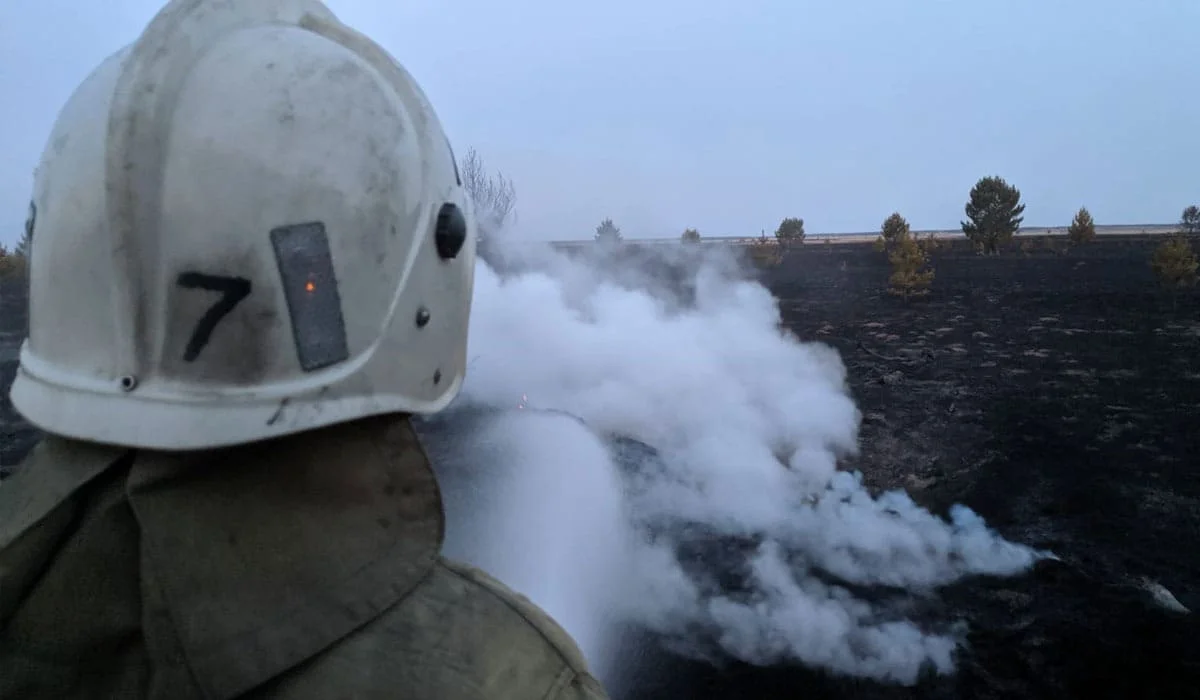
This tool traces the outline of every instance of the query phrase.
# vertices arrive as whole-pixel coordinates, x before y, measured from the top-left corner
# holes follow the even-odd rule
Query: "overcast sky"
[[[602,2],[543,0],[329,0],[340,19],[373,36],[413,72],[433,101],[460,155],[474,145],[490,167],[504,171],[517,185],[520,228],[531,239],[589,236],[598,220],[611,215],[629,237],[668,236],[690,226],[714,237],[771,231],[783,216],[803,216],[811,233],[874,230],[890,211],[900,210],[916,228],[956,227],[968,189],[980,176],[1000,173],[1024,192],[1029,225],[1064,225],[1080,205],[1088,205],[1099,223],[1172,223],[1185,205],[1200,201],[1200,0],[609,0]],[[0,243],[16,241],[25,217],[34,167],[59,107],[95,64],[134,38],[161,4],[152,0],[2,0],[0,12]]]

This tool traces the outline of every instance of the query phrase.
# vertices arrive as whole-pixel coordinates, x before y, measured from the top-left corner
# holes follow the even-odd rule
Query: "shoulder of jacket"
[[[98,476],[125,458],[131,459],[133,454],[130,450],[47,435],[42,437],[0,487],[0,550],[6,547],[64,503],[73,499],[74,495]]]
[[[525,596],[514,591],[501,582],[485,572],[475,567],[443,557],[442,564],[451,574],[481,589],[510,609],[539,633],[552,648],[556,650],[568,667],[578,675],[589,676],[586,660],[573,638],[545,611]]]

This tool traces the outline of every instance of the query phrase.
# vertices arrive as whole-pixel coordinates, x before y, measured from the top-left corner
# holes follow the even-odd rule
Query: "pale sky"
[[[338,17],[376,39],[412,71],[432,99],[460,156],[471,145],[516,183],[520,231],[527,238],[589,237],[600,219],[611,216],[629,237],[675,236],[689,225],[711,236],[769,233],[784,216],[802,216],[810,233],[874,230],[895,209],[917,228],[955,228],[971,185],[982,175],[1001,174],[1023,191],[1030,226],[1066,225],[1079,205],[1088,205],[1099,224],[1174,222],[1185,205],[1200,201],[1200,0],[690,0],[575,2],[561,0],[328,0]],[[58,110],[78,83],[105,57],[134,39],[161,4],[152,0],[2,0],[0,12],[0,243],[15,242],[25,219],[34,168]]]

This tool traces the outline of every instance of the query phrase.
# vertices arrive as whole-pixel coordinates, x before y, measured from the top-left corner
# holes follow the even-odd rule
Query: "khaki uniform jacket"
[[[439,556],[444,527],[440,493],[425,455],[407,418],[375,418],[251,446],[200,453],[139,452],[54,438],[42,441],[14,476],[0,484],[0,700],[99,698],[332,700],[341,698],[594,700],[607,697],[569,636],[538,607],[479,571]]]

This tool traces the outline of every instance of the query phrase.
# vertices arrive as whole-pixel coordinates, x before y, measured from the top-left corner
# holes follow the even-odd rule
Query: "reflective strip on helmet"
[[[290,316],[295,344],[300,364],[304,371],[312,371],[346,360],[349,354],[340,297],[324,223],[320,222],[308,222],[274,228],[270,235],[278,263]]]

